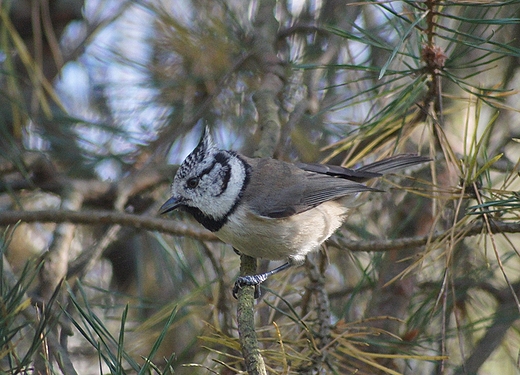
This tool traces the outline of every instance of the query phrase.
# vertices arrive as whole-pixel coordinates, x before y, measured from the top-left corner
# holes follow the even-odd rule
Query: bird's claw
[[[257,276],[258,275],[247,275],[245,276],[241,276],[237,278],[233,287],[232,292],[234,298],[237,299],[237,295],[239,290],[243,288],[245,286],[253,286],[255,287],[254,292],[254,298],[257,299],[261,296],[260,287],[260,283],[264,280],[259,280]]]

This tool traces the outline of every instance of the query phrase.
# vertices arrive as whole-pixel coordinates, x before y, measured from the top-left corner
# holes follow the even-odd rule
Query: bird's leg
[[[253,275],[247,275],[238,277],[235,283],[232,291],[235,298],[237,297],[238,290],[245,286],[255,286],[254,298],[260,298],[260,292],[259,285],[263,282],[270,276],[280,272],[287,269],[293,265],[289,261],[270,271],[264,273]]]

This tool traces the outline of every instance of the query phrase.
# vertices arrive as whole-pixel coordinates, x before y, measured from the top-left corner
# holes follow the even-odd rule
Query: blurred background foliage
[[[384,1],[314,0],[289,1],[195,0],[3,0],[0,4],[0,221],[2,225],[0,303],[0,368],[5,373],[121,374],[125,373],[232,374],[244,371],[236,325],[236,303],[229,291],[239,268],[239,257],[180,212],[168,220],[153,219],[167,194],[176,167],[196,143],[204,123],[209,125],[219,145],[251,156],[261,136],[254,97],[266,72],[274,72],[284,85],[275,98],[282,127],[275,157],[289,161],[324,162],[353,166],[405,151],[430,156],[434,162],[377,184],[386,193],[361,196],[346,225],[303,267],[272,277],[256,307],[257,330],[268,373],[449,374],[512,374],[518,372],[519,334],[519,169],[520,1]],[[264,27],[264,14],[274,15],[275,27]],[[275,54],[263,53],[266,40]],[[260,269],[273,266],[261,261]]]

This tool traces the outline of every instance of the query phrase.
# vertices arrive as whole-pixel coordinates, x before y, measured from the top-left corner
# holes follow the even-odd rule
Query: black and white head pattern
[[[232,213],[239,201],[243,191],[249,180],[249,166],[236,153],[219,149],[214,145],[207,127],[198,145],[186,158],[176,173],[172,187],[172,196],[178,199],[181,207],[192,214],[198,221],[211,231],[217,231],[226,223],[228,216]]]

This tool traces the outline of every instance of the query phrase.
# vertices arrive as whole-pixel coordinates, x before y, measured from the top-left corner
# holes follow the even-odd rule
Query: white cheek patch
[[[246,176],[245,166],[237,157],[231,157],[228,162],[228,168],[230,168],[230,177],[226,184],[224,180],[226,174],[222,166],[218,164],[211,173],[203,178],[200,185],[201,189],[200,194],[196,199],[196,206],[206,215],[216,220],[220,220],[226,217],[228,213],[232,210],[240,197],[240,193],[242,189]]]
[[[199,189],[196,193],[201,197],[213,197],[218,196],[222,193],[224,189],[222,177],[221,177],[219,172],[212,172],[203,176],[199,184]],[[218,166],[215,168],[219,168]]]
[[[222,165],[217,163],[213,169],[207,175],[203,176],[202,181],[203,185],[207,187],[207,191],[213,196],[219,196],[224,193],[227,188],[229,182],[227,176],[229,172],[230,168],[228,165]]]

